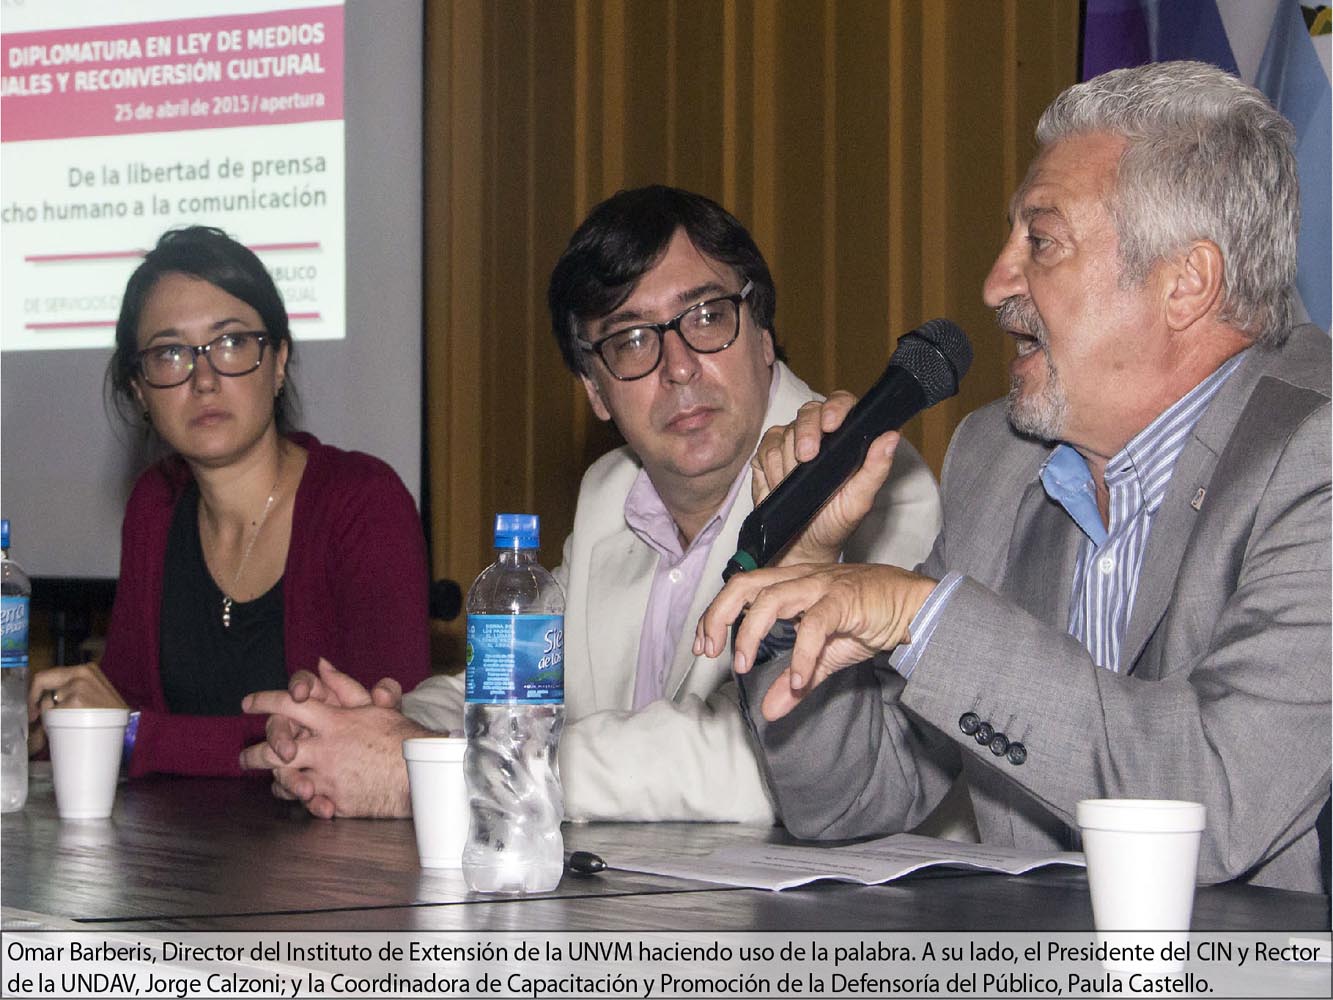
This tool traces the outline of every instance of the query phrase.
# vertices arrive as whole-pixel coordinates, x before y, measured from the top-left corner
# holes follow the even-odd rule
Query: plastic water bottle
[[[28,791],[27,711],[28,631],[31,585],[27,574],[9,557],[10,537],[10,521],[0,519],[0,591],[0,813],[21,810],[26,802]]]
[[[516,894],[548,891],[556,888],[563,870],[563,800],[556,754],[564,717],[563,692],[563,591],[550,573],[538,563],[539,524],[537,515],[497,514],[495,522],[496,560],[475,579],[468,595],[465,724],[468,745],[464,764],[470,802],[470,831],[462,859],[464,879],[473,891]]]

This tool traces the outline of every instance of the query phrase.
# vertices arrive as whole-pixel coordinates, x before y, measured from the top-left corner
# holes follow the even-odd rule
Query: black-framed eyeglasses
[[[154,388],[170,388],[185,383],[193,373],[200,355],[205,356],[214,372],[220,376],[235,377],[246,375],[260,367],[268,337],[264,331],[229,331],[202,345],[196,346],[183,343],[166,344],[147,348],[138,352],[136,359],[138,370],[145,383]]]
[[[740,331],[740,305],[753,292],[754,282],[748,280],[739,292],[706,300],[690,307],[665,323],[643,323],[616,331],[594,343],[577,340],[580,350],[598,355],[614,379],[625,381],[640,379],[652,373],[661,361],[663,340],[668,331],[675,330],[689,349],[700,354],[712,354],[727,349],[737,338]]]

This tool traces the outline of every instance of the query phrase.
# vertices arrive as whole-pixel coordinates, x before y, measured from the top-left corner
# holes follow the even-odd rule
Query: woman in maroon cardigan
[[[45,706],[132,708],[130,774],[240,775],[238,756],[246,745],[263,739],[265,719],[240,713],[240,698],[253,691],[286,687],[290,675],[325,658],[369,687],[386,675],[410,689],[428,674],[427,564],[420,522],[412,497],[388,465],[366,454],[341,451],[290,429],[292,342],[284,305],[271,278],[254,253],[214,228],[191,227],[166,233],[131,277],[123,301],[108,381],[118,401],[133,406],[174,454],[142,473],[128,502],[123,528],[120,575],[103,662],[34,672],[28,698],[33,721]]]

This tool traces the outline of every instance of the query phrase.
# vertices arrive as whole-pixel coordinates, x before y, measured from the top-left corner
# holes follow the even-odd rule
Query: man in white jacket
[[[774,334],[775,293],[768,267],[743,225],[709,198],[657,185],[620,193],[597,206],[575,233],[553,272],[548,295],[555,335],[566,363],[582,383],[597,417],[614,422],[627,444],[598,459],[583,478],[574,524],[555,574],[566,591],[565,652],[567,722],[559,753],[567,819],[773,821],[774,809],[740,711],[728,658],[695,657],[691,649],[694,624],[717,591],[742,521],[752,508],[750,463],[764,427],[789,423],[802,405],[820,398],[782,363]],[[267,742],[244,751],[244,766],[274,768],[275,793],[302,799],[317,816],[405,816],[411,813],[400,741],[411,736],[462,728],[462,677],[435,676],[401,699],[391,681],[370,693],[322,663],[318,679],[301,673],[286,692],[262,692],[247,699],[246,711],[274,713]],[[937,488],[929,471],[911,445],[899,441],[892,472],[871,514],[845,548],[847,559],[913,566],[925,557],[941,522]],[[803,538],[783,560],[797,563],[825,557],[816,539]],[[866,464],[886,464],[893,455],[875,453]]]

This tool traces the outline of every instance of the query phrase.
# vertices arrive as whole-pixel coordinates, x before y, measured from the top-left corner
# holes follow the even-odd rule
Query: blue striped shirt
[[[1216,393],[1240,363],[1242,354],[1229,360],[1147,426],[1107,463],[1104,475],[1109,498],[1109,523],[1104,525],[1096,504],[1092,475],[1083,457],[1066,443],[1056,447],[1041,470],[1041,480],[1048,495],[1061,505],[1083,532],[1074,576],[1067,632],[1083,644],[1096,664],[1117,672],[1120,668],[1121,645],[1132,611],[1152,523],[1164,499],[1177,460],[1190,434]]]
[[[1095,663],[1113,671],[1119,671],[1121,644],[1130,618],[1152,521],[1164,498],[1177,460],[1192,430],[1220,388],[1241,363],[1247,352],[1241,352],[1226,362],[1137,434],[1106,466],[1105,480],[1109,495],[1109,524],[1103,524],[1089,467],[1083,457],[1069,444],[1057,445],[1039,471],[1045,492],[1064,508],[1083,533],[1074,574],[1067,630],[1087,648]],[[908,678],[928,643],[940,615],[963,576],[952,571],[942,579],[908,627],[913,641],[896,649],[889,662],[902,675]]]

